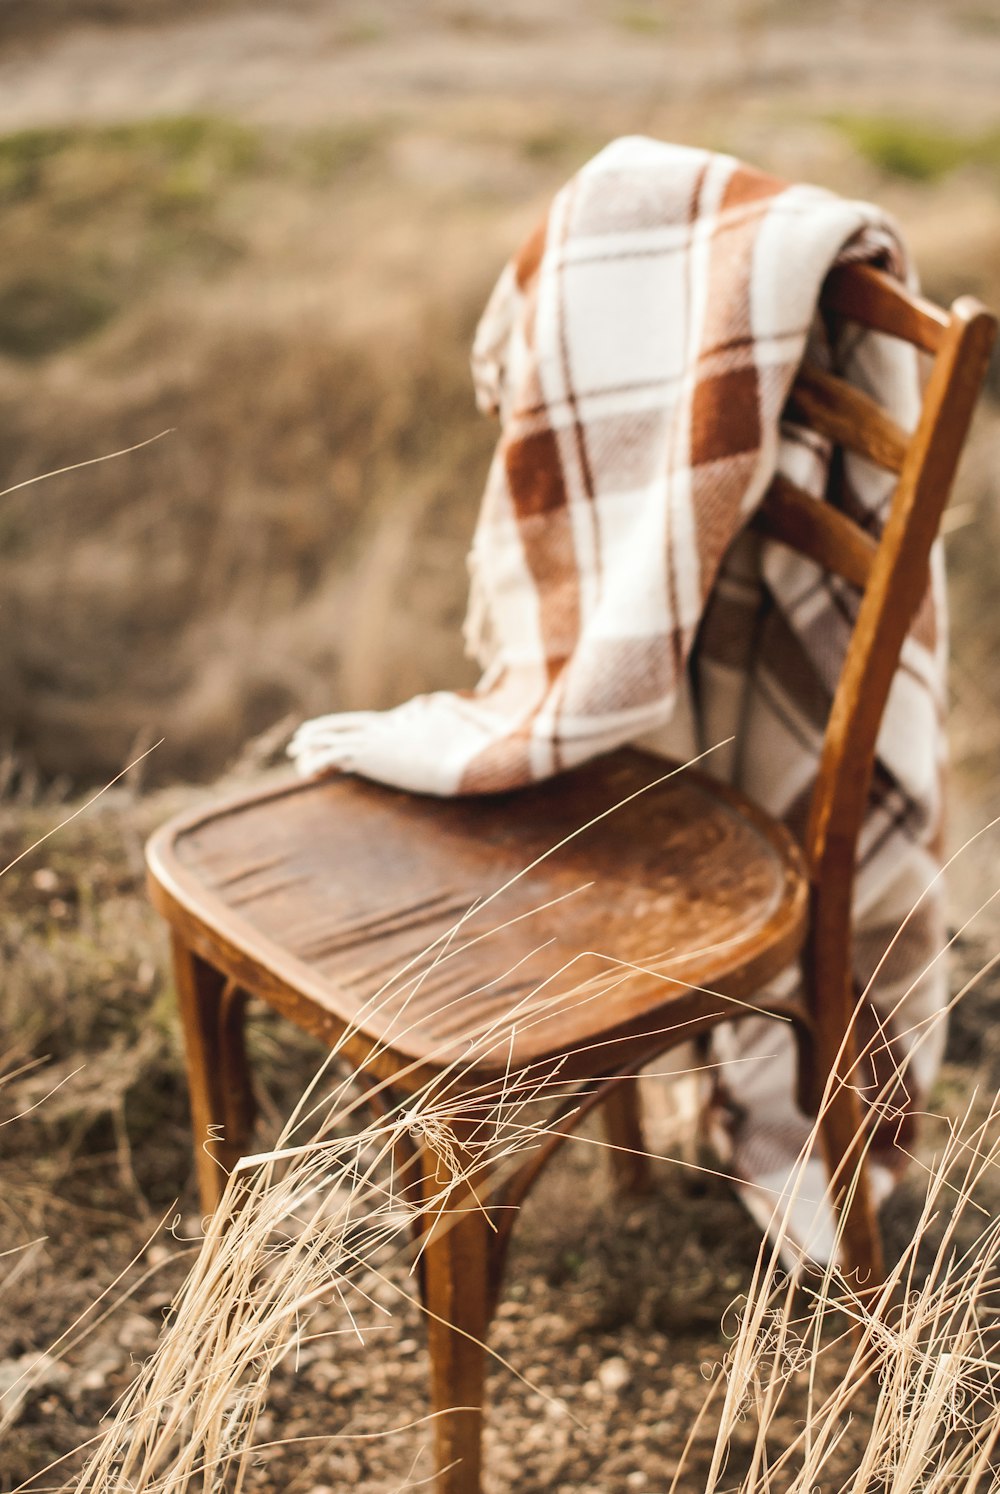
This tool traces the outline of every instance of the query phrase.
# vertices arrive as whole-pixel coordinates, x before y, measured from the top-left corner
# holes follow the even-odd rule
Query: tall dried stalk
[[[333,1132],[353,1108],[338,1090],[307,1144],[288,1144],[300,1116],[294,1117],[273,1152],[244,1159],[231,1177],[155,1354],[120,1403],[114,1422],[77,1478],[64,1488],[97,1494],[183,1494],[190,1489],[214,1489],[225,1471],[234,1490],[241,1490],[252,1453],[255,1429],[274,1369],[309,1339],[309,1319],[321,1303],[340,1301],[344,1332],[362,1333],[354,1313],[368,1299],[360,1278],[407,1244],[420,1217],[448,1217],[456,1179],[471,1180],[487,1156],[495,1166],[532,1144],[539,1132],[526,1114],[546,1082],[512,1077],[494,1092],[480,1092],[460,1106],[453,1100],[426,1107],[416,1103],[374,1121],[347,1138]],[[439,1151],[440,1171],[428,1197],[408,1157],[414,1136]],[[460,1166],[447,1138],[459,1115],[473,1125]]]
[[[794,1494],[837,1488],[850,1494],[879,1490],[886,1494],[968,1494],[997,1486],[994,1454],[1000,1432],[1000,1338],[1000,1219],[988,1216],[976,1201],[976,1189],[1000,1162],[1000,1096],[978,1123],[969,1115],[948,1130],[947,1141],[928,1176],[926,1192],[910,1241],[878,1291],[863,1296],[831,1268],[817,1282],[795,1285],[779,1270],[772,1252],[766,1252],[721,1373],[722,1409],[706,1494],[725,1489],[751,1494],[778,1489]],[[743,1477],[725,1479],[727,1459],[738,1424],[749,1416],[756,1431]],[[840,1445],[852,1420],[868,1427],[865,1444],[845,1476]],[[795,1406],[800,1431],[782,1444],[776,1437],[776,1423],[787,1429],[789,1404]],[[832,1388],[821,1389],[827,1362],[836,1355],[837,1372]],[[971,1244],[963,1241],[973,1212],[984,1216]],[[929,1262],[923,1260],[938,1229],[941,1235]],[[846,1368],[840,1363],[847,1342],[851,1350]],[[805,1411],[797,1398],[805,1391]]]
[[[771,1241],[763,1244],[735,1337],[713,1390],[722,1390],[722,1405],[705,1494],[774,1494],[808,1494],[834,1488],[845,1494],[971,1494],[1000,1488],[994,1455],[1000,1432],[1000,1221],[977,1201],[984,1184],[995,1183],[1000,1156],[1000,1095],[994,1096],[983,1119],[975,1119],[976,1094],[958,1123],[926,1116],[945,1128],[945,1141],[926,1173],[926,1188],[908,1242],[883,1282],[867,1286],[846,1280],[832,1261],[822,1273],[805,1267],[789,1277],[780,1265],[788,1216],[775,1218]],[[752,1447],[743,1476],[723,1482],[736,1429],[747,1417],[755,1428]],[[793,1199],[810,1157],[819,1145],[821,1120],[835,1082],[832,1078],[790,1190]],[[853,1421],[867,1428],[862,1450],[845,1471],[841,1443]],[[898,1080],[905,1084],[905,1063],[876,1101],[884,1123],[902,1119],[888,1097]],[[929,1039],[946,1014],[938,1013],[918,1034],[916,1047]],[[788,1406],[794,1406],[799,1431],[788,1439]],[[982,970],[951,1001],[953,1007],[982,974]],[[824,1388],[831,1360],[835,1370],[831,1388]]]
[[[242,1488],[270,1378],[280,1361],[309,1339],[309,1316],[321,1301],[340,1301],[344,1332],[359,1331],[354,1314],[365,1295],[358,1276],[406,1244],[420,1210],[448,1215],[455,1176],[472,1177],[482,1161],[512,1160],[546,1134],[531,1112],[559,1088],[557,1071],[533,1075],[513,1075],[462,1100],[446,1090],[374,1121],[348,1138],[334,1133],[356,1109],[342,1086],[320,1106],[307,1093],[275,1151],[243,1161],[230,1183],[156,1353],[121,1403],[113,1425],[72,1487],[76,1494],[177,1494],[217,1488],[223,1471],[234,1492]],[[932,1172],[912,1240],[880,1292],[864,1295],[830,1268],[816,1281],[793,1284],[780,1267],[781,1223],[762,1251],[738,1332],[724,1364],[717,1444],[705,1494],[732,1488],[754,1494],[779,1488],[797,1494],[830,1487],[848,1420],[863,1417],[872,1429],[864,1453],[839,1487],[849,1492],[977,1491],[1000,1433],[1000,1382],[991,1331],[1000,1279],[1000,1221],[987,1219],[972,1246],[957,1245],[959,1223],[976,1205],[976,1188],[1000,1158],[1000,1101],[983,1120],[954,1126]],[[423,1201],[405,1155],[409,1142],[440,1137],[441,1185]],[[738,1484],[725,1481],[727,1451],[735,1428],[749,1416],[757,1427],[748,1467]],[[774,1425],[806,1382],[806,1415],[795,1438],[776,1448]],[[842,1351],[848,1331],[856,1335],[849,1362],[832,1389],[822,1389],[826,1357]],[[461,1168],[448,1143],[457,1119],[478,1122]],[[929,1267],[917,1262],[941,1216],[948,1220]],[[307,1141],[291,1144],[306,1115],[312,1115],[314,1133]]]

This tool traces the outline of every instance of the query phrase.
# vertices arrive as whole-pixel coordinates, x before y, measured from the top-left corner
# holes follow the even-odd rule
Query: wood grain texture
[[[862,591],[868,584],[877,548],[876,541],[845,514],[829,504],[817,500],[780,475],[772,482],[753,526],[769,537],[787,545],[814,562],[825,571],[837,574]]]
[[[227,980],[215,969],[193,952],[186,940],[175,932],[172,940],[175,982],[184,1038],[199,1193],[205,1214],[213,1213],[223,1194],[227,1173],[239,1158],[245,1137],[226,1133],[227,1118],[232,1121],[225,1088],[223,1042],[228,1029],[223,1020],[223,1001]]]
[[[431,1365],[431,1395],[438,1473],[437,1494],[467,1494],[480,1488],[486,1351],[485,1342],[494,1305],[490,1281],[491,1229],[476,1195],[486,1195],[486,1178],[466,1176],[458,1179],[443,1208],[438,1207],[427,1218],[428,1239],[423,1257],[423,1290]],[[432,1153],[423,1157],[425,1195],[433,1199],[440,1191],[438,1160]],[[458,1125],[455,1156],[461,1168],[467,1164]]]
[[[149,846],[153,898],[173,923],[199,920],[206,956],[241,984],[259,984],[263,968],[285,989],[281,1006],[295,1017],[307,1003],[320,1010],[329,1038],[350,1028],[389,1051],[396,1062],[443,1066],[460,1055],[479,1074],[576,1051],[617,1031],[644,1034],[670,1019],[671,1004],[724,1014],[732,1002],[689,990],[693,986],[743,996],[748,968],[758,985],[795,954],[805,934],[805,866],[790,836],[737,794],[687,769],[658,784],[670,765],[640,752],[624,751],[528,790],[486,798],[444,800],[412,796],[347,777],[291,785],[176,821]]]
[[[861,454],[892,472],[901,472],[909,448],[907,434],[871,397],[835,375],[820,369],[804,366],[797,376],[786,411],[788,418],[817,432],[835,443]]]
[[[828,277],[823,289],[822,306],[828,315],[882,332],[910,343],[927,353],[936,354],[941,344],[942,335],[949,323],[949,313],[925,298],[908,290],[887,274],[871,266],[853,265],[834,269]]]
[[[996,333],[996,319],[971,297],[955,302],[930,373],[916,430],[913,434],[848,649],[829,718],[805,841],[813,896],[806,969],[813,1019],[812,1109],[819,1108],[829,1076],[834,1076],[822,1130],[830,1172],[850,1180],[864,1151],[860,1103],[853,1081],[857,1053],[852,1030],[854,999],[850,960],[852,899],[857,851],[873,770],[876,741],[901,647],[924,593],[931,548],[937,534]],[[881,1271],[879,1237],[865,1169],[861,1168],[847,1224],[849,1246],[860,1274],[876,1279]]]

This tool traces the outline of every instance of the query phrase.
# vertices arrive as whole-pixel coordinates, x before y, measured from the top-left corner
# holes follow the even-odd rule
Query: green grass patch
[[[262,135],[234,121],[191,115],[97,127],[21,131],[0,137],[0,206],[5,220],[5,251],[0,267],[0,355],[32,361],[60,352],[98,332],[129,302],[148,291],[162,275],[178,267],[209,275],[230,264],[240,251],[239,235],[226,216],[226,204],[238,185],[271,168]]]
[[[52,157],[64,150],[74,137],[74,132],[66,129],[26,129],[0,137],[0,203],[15,201],[36,194],[42,185],[46,165]]]
[[[627,6],[616,11],[614,18],[616,23],[621,29],[639,35],[654,36],[663,34],[668,28],[668,19],[662,11],[657,9],[637,6]]]
[[[960,7],[952,11],[954,22],[958,27],[967,31],[983,35],[992,36],[1000,32],[1000,12],[993,6],[984,4]]]
[[[916,182],[932,183],[943,178],[959,167],[969,165],[994,169],[1000,168],[1000,131],[993,130],[977,135],[961,135],[914,120],[871,116],[837,115],[830,121],[844,134],[858,153],[885,174]]]
[[[337,39],[342,45],[350,47],[371,45],[383,41],[388,34],[385,22],[375,16],[360,18],[343,26],[337,34]]]
[[[519,146],[522,155],[526,160],[543,164],[555,164],[564,166],[569,169],[579,166],[606,143],[605,136],[578,126],[575,122],[564,121],[550,124],[545,127],[532,130],[520,139]]]
[[[293,144],[295,164],[304,167],[306,176],[323,186],[347,171],[370,164],[382,153],[388,131],[384,120],[370,123],[358,123],[337,128],[331,127],[309,130],[296,137]]]
[[[116,309],[114,299],[107,289],[97,283],[77,282],[51,275],[37,274],[15,278],[0,286],[0,352],[21,359],[34,359],[57,352],[95,332],[108,321]]]
[[[211,116],[188,115],[129,122],[93,132],[97,139],[126,150],[155,156],[167,164],[187,163],[210,156],[223,171],[231,173],[249,170],[260,163],[263,151],[261,133],[235,121]]]
[[[92,335],[165,278],[179,272],[205,278],[224,272],[246,251],[247,226],[261,207],[256,199],[290,181],[326,188],[346,172],[371,165],[384,145],[389,126],[384,120],[309,131],[263,131],[226,118],[191,114],[101,126],[23,130],[0,137],[0,207],[5,221],[5,251],[0,266],[0,355],[28,361],[55,354]]]
[[[116,189],[129,186],[140,190],[145,182],[153,190],[167,177],[179,174],[219,183],[263,165],[263,144],[261,134],[233,121],[193,115],[146,120],[113,126],[23,130],[0,137],[0,204],[47,196],[65,196],[68,175],[78,180],[79,194],[93,204],[93,193],[101,197],[108,182]]]

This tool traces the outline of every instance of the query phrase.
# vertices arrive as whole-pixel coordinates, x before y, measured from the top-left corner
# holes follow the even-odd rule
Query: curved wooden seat
[[[411,1079],[460,1058],[472,1077],[560,1054],[589,1071],[588,1043],[605,1044],[598,1072],[623,1061],[627,1048],[668,1024],[722,1019],[797,955],[804,936],[809,888],[801,854],[787,832],[738,794],[687,768],[674,773],[662,759],[627,750],[527,790],[483,799],[441,800],[408,795],[347,776],[287,785],[181,817],[162,828],[150,844],[151,889],[158,907],[212,965],[238,982],[251,967],[255,989],[266,974],[269,1000],[329,1042],[356,1027],[352,1056],[360,1062],[379,1045],[382,1071],[412,1062]]]

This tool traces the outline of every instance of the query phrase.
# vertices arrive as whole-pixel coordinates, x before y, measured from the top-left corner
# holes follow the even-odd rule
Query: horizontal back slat
[[[912,438],[870,396],[836,375],[812,365],[803,365],[797,376],[786,407],[786,416],[897,475],[903,470]],[[818,502],[786,479],[777,477],[755,520],[755,527],[863,590],[868,584],[877,547],[871,536],[831,504]],[[894,336],[932,353],[939,349],[950,318],[946,312],[906,290],[890,276],[870,266],[854,264],[832,271],[824,285],[821,300],[825,313]]]
[[[861,589],[867,586],[877,548],[876,542],[843,513],[828,503],[816,500],[785,478],[778,476],[773,482],[754,521],[754,527],[769,537],[781,541],[816,563],[825,571],[833,572]]]
[[[901,471],[908,447],[908,435],[871,397],[835,375],[804,364],[797,375],[786,410],[788,416],[847,448],[896,473]]]
[[[905,340],[930,353],[938,352],[949,315],[931,302],[908,292],[890,276],[870,266],[851,265],[832,271],[825,283],[821,297],[822,308],[842,318]]]

